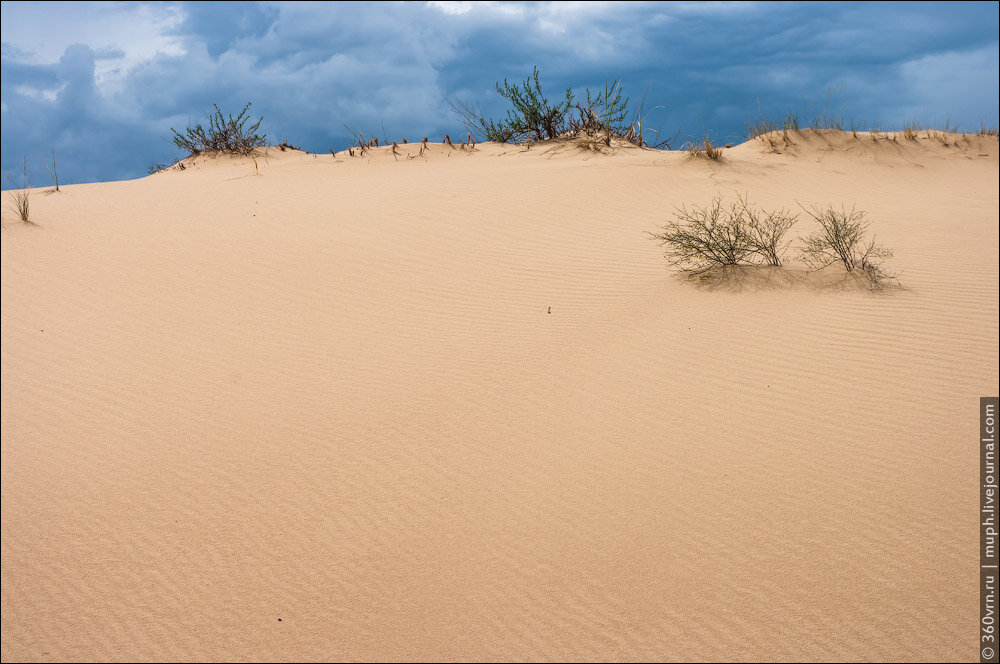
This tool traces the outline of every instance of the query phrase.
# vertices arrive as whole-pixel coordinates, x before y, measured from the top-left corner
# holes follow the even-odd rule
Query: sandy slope
[[[64,187],[60,194],[32,193],[35,228],[18,223],[4,210],[2,238],[2,654],[4,659],[418,659],[971,660],[977,656],[977,397],[998,392],[998,151],[996,138],[896,141],[829,133],[798,135],[778,152],[758,140],[726,151],[722,164],[675,153],[483,146],[473,155],[437,144],[426,158],[396,160],[384,149],[361,158],[273,151],[261,164],[213,158],[137,181]],[[895,249],[904,290],[872,294],[852,290],[703,288],[677,279],[648,235],[678,206],[740,192],[767,206],[842,202],[866,210],[881,241]]]

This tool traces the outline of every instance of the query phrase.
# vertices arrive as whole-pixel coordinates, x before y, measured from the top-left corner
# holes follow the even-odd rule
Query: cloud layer
[[[970,127],[998,121],[998,3],[465,3],[191,3],[4,3],[2,7],[2,169],[19,175],[26,154],[31,178],[40,185],[49,180],[41,160],[55,147],[62,183],[139,178],[153,162],[170,162],[177,152],[168,139],[171,130],[203,119],[214,103],[234,113],[249,99],[273,141],[286,140],[315,152],[348,144],[350,128],[409,139],[458,132],[460,125],[445,100],[457,96],[480,101],[485,111],[499,114],[502,106],[493,88],[497,80],[525,78],[536,64],[553,96],[568,85],[581,90],[620,77],[634,99],[648,90],[649,122],[683,138],[710,132],[720,141],[740,140],[747,122],[761,110],[774,116],[792,109],[809,116],[823,107],[863,123],[950,122]]]

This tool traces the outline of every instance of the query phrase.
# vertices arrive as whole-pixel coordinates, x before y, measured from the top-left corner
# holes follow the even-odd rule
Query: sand
[[[273,149],[257,161],[205,157],[149,178],[31,192],[33,226],[2,212],[2,652],[4,661],[160,660],[973,660],[978,653],[978,397],[998,393],[998,151],[996,137],[897,138],[805,131],[775,148],[758,139],[724,151],[722,161],[638,149],[479,145],[475,153],[438,144],[416,159],[417,145],[333,157]],[[679,278],[648,233],[659,229],[677,208],[739,193],[766,207],[845,203],[867,212],[879,241],[895,250],[901,289],[712,287]],[[804,235],[816,226],[803,216],[793,234]]]

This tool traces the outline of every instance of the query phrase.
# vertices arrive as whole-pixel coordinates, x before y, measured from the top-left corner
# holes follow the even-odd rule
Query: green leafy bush
[[[248,102],[237,117],[224,116],[218,105],[213,104],[216,112],[209,116],[209,126],[207,130],[200,124],[186,128],[184,135],[172,128],[173,143],[191,156],[206,152],[214,152],[244,155],[254,154],[256,148],[266,146],[266,135],[258,134],[263,118],[258,118],[256,122],[249,124],[251,120],[248,113],[252,102]]]
[[[514,137],[527,136],[536,140],[555,138],[566,129],[566,116],[573,103],[573,93],[571,88],[566,88],[564,100],[557,104],[550,103],[541,90],[538,68],[534,66],[532,77],[526,80],[520,85],[510,85],[505,78],[502,88],[499,82],[495,87],[500,95],[511,102],[514,108],[508,111],[506,119],[495,125],[490,121],[491,129],[496,133]]]
[[[660,136],[660,132],[647,127],[645,131],[658,137],[652,146],[645,141],[643,126],[648,114],[644,112],[645,96],[633,107],[629,97],[624,96],[621,81],[615,80],[596,92],[587,89],[585,101],[575,102],[573,89],[567,88],[563,99],[557,104],[550,102],[541,90],[539,70],[534,66],[532,76],[520,84],[511,85],[507,80],[496,84],[497,92],[513,104],[505,119],[497,120],[486,118],[479,104],[456,98],[447,101],[468,132],[478,140],[505,143],[516,143],[525,140],[542,140],[586,136],[588,146],[600,141],[610,146],[612,136],[641,147],[668,148],[677,137],[667,138]],[[663,107],[655,107],[651,112]]]

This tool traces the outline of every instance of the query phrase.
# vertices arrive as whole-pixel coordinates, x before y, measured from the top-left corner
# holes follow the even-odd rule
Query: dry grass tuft
[[[57,169],[56,168],[56,161],[53,146],[52,151],[52,167],[50,168],[47,163],[43,161],[43,165],[45,166],[49,173],[54,183],[56,192],[60,192]]]
[[[17,216],[23,223],[35,225],[30,219],[30,191],[32,185],[27,175],[26,155],[24,159],[23,177],[22,182],[18,188],[9,190],[8,195],[11,201],[12,208]],[[16,184],[12,176],[8,175],[6,179],[12,186]]]
[[[713,146],[707,132],[700,145],[692,143],[688,148],[689,154],[693,157],[697,157],[704,156],[711,160],[716,161],[721,160],[722,154],[722,148]]]

